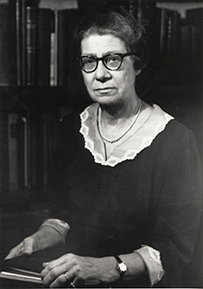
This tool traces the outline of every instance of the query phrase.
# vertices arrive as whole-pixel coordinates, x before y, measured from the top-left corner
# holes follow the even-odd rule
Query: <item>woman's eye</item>
[[[84,58],[83,61],[83,65],[90,64],[94,63],[95,61],[95,59],[91,58]]]
[[[109,57],[108,57],[107,61],[108,63],[112,62],[116,62],[119,61],[119,57],[117,56],[111,56]]]

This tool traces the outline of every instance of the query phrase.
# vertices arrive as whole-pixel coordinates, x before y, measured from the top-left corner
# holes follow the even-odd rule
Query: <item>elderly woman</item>
[[[36,233],[26,239],[12,250],[7,258],[22,254],[20,249],[26,254],[65,242],[67,246],[67,254],[45,265],[41,274],[44,286],[59,287],[68,282],[71,287],[98,286],[123,287],[149,287],[154,285],[164,287],[181,287],[181,271],[191,258],[200,216],[201,194],[200,165],[198,161],[198,153],[192,133],[158,106],[147,104],[138,97],[135,88],[135,80],[147,62],[147,43],[144,29],[130,16],[124,12],[108,9],[100,9],[99,13],[94,13],[84,19],[79,28],[77,35],[81,50],[79,61],[86,88],[93,103],[84,110],[79,116],[75,113],[69,115],[62,121],[58,145],[58,164],[55,168],[57,177],[57,184],[55,193],[53,217],[45,221]]]

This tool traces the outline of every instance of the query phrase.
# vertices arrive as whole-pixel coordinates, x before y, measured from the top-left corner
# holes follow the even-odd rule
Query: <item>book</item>
[[[203,27],[202,25],[203,17],[203,8],[195,8],[193,9],[187,9],[186,12],[186,17],[189,23],[193,24],[200,27],[202,31]]]
[[[19,124],[19,128],[21,132],[19,135],[19,141],[18,139],[19,147],[19,177],[21,186],[25,188],[30,189],[31,187],[31,140],[31,117],[30,113],[25,114],[27,115],[21,116],[20,117]]]
[[[66,248],[61,246],[61,247],[55,246],[57,247],[54,247],[35,252],[33,254],[29,255],[21,255],[21,256],[10,259],[4,260],[2,261],[1,266],[0,278],[5,279],[15,280],[25,282],[40,284],[42,283],[41,279],[40,274],[43,269],[43,268],[42,264],[45,262],[49,262],[60,257],[68,252]]]
[[[77,54],[77,50],[74,39],[74,34],[76,26],[80,18],[80,10],[78,9],[63,9],[65,10],[60,10],[59,9],[57,18],[58,20],[58,31],[57,35],[58,37],[57,41],[58,45],[58,79],[57,81],[59,86],[68,85],[66,84],[71,83],[71,78],[73,78],[73,66],[78,64],[76,62]]]
[[[49,86],[50,84],[50,72],[51,52],[51,35],[53,27],[54,15],[53,11],[51,9],[43,8],[38,8],[37,13],[37,26],[36,47],[36,85],[41,86]]]
[[[31,169],[30,167],[31,177],[30,181],[31,183],[31,188],[39,188],[39,149],[40,151],[39,144],[39,126],[38,117],[34,115],[31,115],[30,122],[30,137],[31,141],[30,144],[31,148],[29,149],[31,150],[30,157],[30,163]]]
[[[181,65],[180,61],[181,55],[181,17],[179,12],[177,11],[169,10],[168,13],[168,24],[167,39],[166,60],[167,65],[170,71],[170,77],[171,81],[175,82],[179,81],[180,69]]]
[[[10,190],[16,190],[19,188],[18,183],[18,136],[17,138],[18,130],[17,124],[18,122],[18,114],[16,113],[9,113],[8,116],[8,142],[9,162],[9,186]]]
[[[12,5],[8,4],[10,3],[6,3],[4,4],[0,4],[0,60],[0,86],[10,86],[17,85],[17,60],[16,39],[16,22],[14,21],[15,17],[15,10]]]
[[[180,55],[181,36],[181,20],[180,13],[177,11],[170,10],[169,12],[168,10],[168,33],[167,48],[168,60],[174,60],[174,58],[178,59]]]
[[[153,47],[155,37],[156,27],[156,1],[154,0],[137,0],[131,2],[134,3],[135,11],[138,13],[135,15],[138,21],[138,23],[142,24],[145,27],[150,43],[152,49]]]
[[[21,41],[21,68],[22,80],[21,85],[25,86],[27,81],[26,70],[26,65],[27,61],[26,56],[26,0],[22,0],[20,8],[20,15],[21,23],[20,21],[21,27],[20,25]]]
[[[52,27],[51,38],[50,55],[50,86],[57,86],[57,80],[58,62],[58,46],[57,42],[58,36],[57,37],[58,25],[58,12],[56,11],[54,11],[54,19]]]
[[[19,188],[22,189],[25,187],[25,155],[24,151],[25,143],[25,123],[26,119],[24,117],[20,116],[19,115],[18,122],[18,158],[19,162],[18,163],[18,178]]]
[[[92,0],[80,0],[76,1],[78,2],[78,7],[80,10],[87,11],[90,9],[93,9],[100,6],[104,3],[107,2],[105,3],[109,4],[109,0],[96,0],[98,1]],[[120,1],[128,1],[126,0],[114,0],[115,3],[115,1],[120,3]]]
[[[9,181],[8,177],[9,173],[8,154],[8,117],[7,112],[0,110],[0,161],[1,165],[0,172],[0,186],[1,192],[7,192],[9,187]],[[1,199],[2,201],[5,196],[5,194],[2,194]],[[1,90],[1,95],[2,93],[2,88]]]
[[[157,8],[157,12],[156,37],[156,44],[157,58],[161,66],[165,66],[166,64],[167,45],[168,35],[168,9],[164,8]]]
[[[20,74],[19,78],[21,82],[20,85],[26,85],[29,81],[30,75],[27,75],[29,65],[33,64],[34,60],[30,63],[31,59],[34,54],[33,52],[28,54],[29,48],[30,46],[33,47],[32,40],[33,36],[35,32],[33,15],[31,15],[30,12],[33,14],[32,7],[37,7],[38,1],[36,0],[13,0],[14,3],[16,3],[16,18],[18,22],[17,23],[17,48],[19,60],[18,59],[19,66],[18,70]],[[27,7],[31,7],[31,9],[27,11]],[[31,38],[31,34],[33,34],[32,36]],[[28,16],[27,14],[28,11]]]
[[[40,118],[40,132],[39,130],[40,138],[40,152],[39,150],[40,158],[39,160],[40,164],[40,181],[41,185],[43,188],[47,187],[49,181],[48,174],[49,165],[48,150],[48,132],[51,128],[52,127],[48,127],[48,119],[47,121],[48,115],[46,114],[42,114]]]
[[[4,13],[4,21],[3,25],[7,27],[12,26],[13,32],[6,36],[11,38],[10,45],[12,45],[13,52],[15,49],[15,54],[12,55],[11,51],[9,49],[7,52],[11,58],[16,57],[15,61],[16,65],[16,70],[13,69],[13,74],[15,75],[16,81],[13,85],[27,85],[27,78],[29,78],[29,74],[27,77],[27,68],[30,57],[27,58],[27,46],[29,47],[31,43],[29,42],[34,38],[27,35],[27,26],[29,26],[28,31],[29,29],[33,30],[30,25],[28,20],[34,21],[30,19],[30,14],[27,15],[27,7],[36,8],[39,0],[8,0],[8,3],[3,5],[8,5],[10,11],[11,11],[10,15]],[[9,22],[9,25],[6,23]],[[14,36],[15,33],[15,38]]]
[[[190,48],[191,55],[190,56],[191,60],[191,64],[190,68],[193,72],[192,75],[190,74],[191,78],[191,82],[199,84],[202,83],[202,58],[203,38],[202,34],[203,28],[202,22],[203,20],[203,8],[197,8],[195,9],[190,9],[186,10],[186,19],[187,21],[190,26],[191,37]]]
[[[36,49],[36,11],[37,11],[36,7],[33,7],[30,6],[26,7],[26,57],[27,61],[26,70],[27,79],[26,83],[28,86],[33,85],[35,85],[35,79],[36,71],[35,67]]]
[[[22,45],[21,47],[22,43],[21,24],[21,6],[22,2],[20,0],[16,0],[15,2],[16,20],[16,41],[17,65],[17,84],[20,86],[22,83],[22,66],[21,68],[22,57],[21,53]]]
[[[183,67],[182,72],[181,79],[184,83],[188,81],[191,83],[195,84],[202,83],[202,35],[200,31],[200,28],[194,24],[189,23],[185,23],[181,28],[181,58],[180,56],[181,63],[181,67]]]

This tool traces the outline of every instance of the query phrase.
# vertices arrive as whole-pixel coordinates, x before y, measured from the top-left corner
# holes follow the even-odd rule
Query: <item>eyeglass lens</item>
[[[89,72],[96,70],[98,63],[99,60],[102,60],[103,63],[107,69],[114,70],[118,69],[121,65],[122,63],[122,59],[121,55],[113,54],[115,55],[108,55],[100,59],[93,57],[86,56],[82,57],[81,56],[80,63],[81,67],[84,71]]]

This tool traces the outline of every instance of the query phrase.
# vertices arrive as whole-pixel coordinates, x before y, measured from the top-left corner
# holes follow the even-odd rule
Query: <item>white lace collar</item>
[[[98,104],[96,103],[92,104],[83,111],[80,115],[81,120],[81,124],[80,133],[83,135],[85,143],[85,148],[90,151],[94,158],[95,162],[105,166],[109,166],[113,167],[118,164],[126,160],[133,160],[137,155],[137,154],[150,145],[157,135],[164,130],[168,122],[174,118],[163,111],[159,106],[154,104],[150,109],[142,100],[142,105],[146,108],[142,110],[139,117],[137,126],[133,129],[129,135],[121,141],[117,143],[113,150],[108,159],[105,159],[105,148],[104,143],[98,131],[97,122]]]

